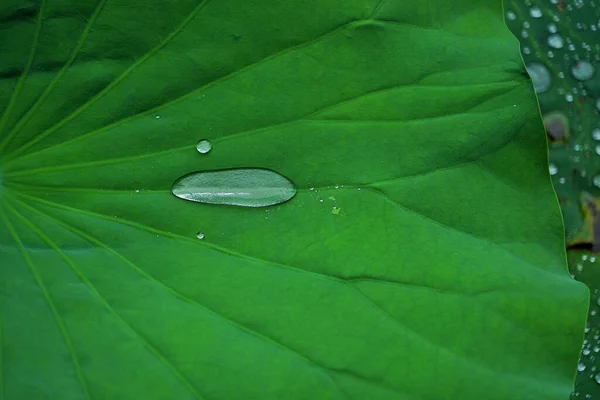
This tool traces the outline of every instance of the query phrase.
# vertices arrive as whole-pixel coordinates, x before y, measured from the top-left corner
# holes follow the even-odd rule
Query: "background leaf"
[[[576,383],[572,398],[600,398],[600,316],[599,312],[600,302],[600,259],[596,254],[600,248],[599,216],[590,209],[598,202],[600,182],[599,166],[600,111],[600,76],[598,72],[600,56],[600,46],[597,42],[600,10],[595,3],[576,0],[570,1],[543,2],[538,0],[515,1],[505,0],[507,25],[520,41],[523,58],[529,70],[534,69],[532,76],[537,88],[537,93],[549,140],[550,171],[564,219],[570,270],[575,279],[585,283],[591,290],[590,305],[585,337],[578,365]]]
[[[0,284],[2,391],[4,398],[144,399],[440,399],[566,399],[570,391],[587,303],[586,288],[567,275],[559,213],[548,178],[542,129],[533,92],[514,39],[504,25],[499,1],[439,1],[434,4],[397,1],[176,1],[46,1],[36,2],[8,1],[0,7],[2,70],[0,141],[2,266]],[[289,202],[262,210],[183,202],[169,193],[173,181],[190,172],[242,167],[269,168],[294,181],[299,193]],[[198,140],[210,140],[213,150],[201,155],[194,149]]]

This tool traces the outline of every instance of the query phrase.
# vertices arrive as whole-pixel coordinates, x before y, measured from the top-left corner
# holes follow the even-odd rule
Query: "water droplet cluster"
[[[520,42],[523,57],[541,108],[550,150],[548,172],[553,182],[564,217],[567,243],[569,247],[569,264],[572,275],[592,287],[592,299],[584,343],[579,363],[573,366],[577,371],[577,384],[572,399],[600,399],[600,298],[598,292],[600,281],[600,269],[600,255],[593,254],[592,249],[599,249],[600,245],[586,231],[584,205],[591,200],[592,208],[596,199],[600,199],[600,72],[600,0],[524,0],[517,2],[505,1],[505,22]]]

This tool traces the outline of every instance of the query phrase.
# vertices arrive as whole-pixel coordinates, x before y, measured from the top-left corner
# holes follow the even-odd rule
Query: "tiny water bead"
[[[534,85],[535,93],[542,93],[546,91],[550,88],[551,84],[551,77],[550,73],[546,67],[542,64],[538,63],[532,63],[527,65],[526,69],[532,80]]]
[[[297,191],[295,185],[288,179],[272,170],[251,168],[241,168],[228,170],[196,172],[183,176],[174,183],[171,193],[182,199],[202,203],[240,206],[247,207],[262,207],[279,204],[287,201],[294,197]]]
[[[571,73],[574,78],[580,81],[588,80],[592,78],[595,72],[594,66],[588,61],[582,60],[573,65],[571,69]]]
[[[209,152],[212,148],[212,144],[207,140],[201,140],[197,143],[196,148],[199,153],[205,154]]]
[[[198,232],[196,236],[199,239],[204,239],[205,235],[204,233],[200,232]]]
[[[593,177],[592,181],[593,185],[600,188],[600,175],[597,175]]]
[[[595,140],[600,141],[600,128],[596,128],[592,130],[592,138]]]
[[[556,165],[552,163],[550,163],[549,166],[549,172],[552,176],[557,174],[558,173],[558,169]]]

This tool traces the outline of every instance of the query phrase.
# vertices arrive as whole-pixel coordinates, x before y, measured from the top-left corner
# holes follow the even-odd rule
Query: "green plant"
[[[519,55],[517,43],[505,27],[499,2],[466,0],[429,2],[379,1],[156,1],[10,1],[0,6],[0,106],[4,111],[0,124],[0,251],[0,356],[3,399],[454,399],[566,399],[570,392],[585,319],[587,290],[567,274],[559,210],[548,177],[542,126],[534,94]],[[188,173],[237,168],[265,168],[292,180],[298,193],[291,201],[262,209],[186,202],[170,194],[172,183]]]
[[[595,210],[600,189],[600,119],[598,110],[600,106],[600,76],[597,72],[600,55],[600,46],[597,42],[600,14],[600,8],[592,1],[566,1],[544,2],[537,0],[522,1],[505,1],[507,25],[520,41],[524,60],[533,77],[549,139],[550,171],[559,200],[564,218],[570,269],[573,276],[588,285],[592,292],[584,344],[578,367],[578,373],[573,398],[600,398],[600,320],[599,307],[600,275],[598,251],[600,244],[598,234],[599,218]]]

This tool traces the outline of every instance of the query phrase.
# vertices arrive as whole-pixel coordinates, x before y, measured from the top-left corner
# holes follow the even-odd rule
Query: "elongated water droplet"
[[[191,173],[182,177],[175,182],[172,189],[174,195],[183,199],[202,203],[231,205],[251,207],[263,207],[282,203],[292,198],[296,193],[296,188],[292,182],[276,172],[264,169],[243,168],[237,169]]]
[[[203,154],[207,153],[211,150],[212,146],[212,144],[207,140],[202,140],[200,141],[199,141],[196,147],[198,152],[202,153]]]

